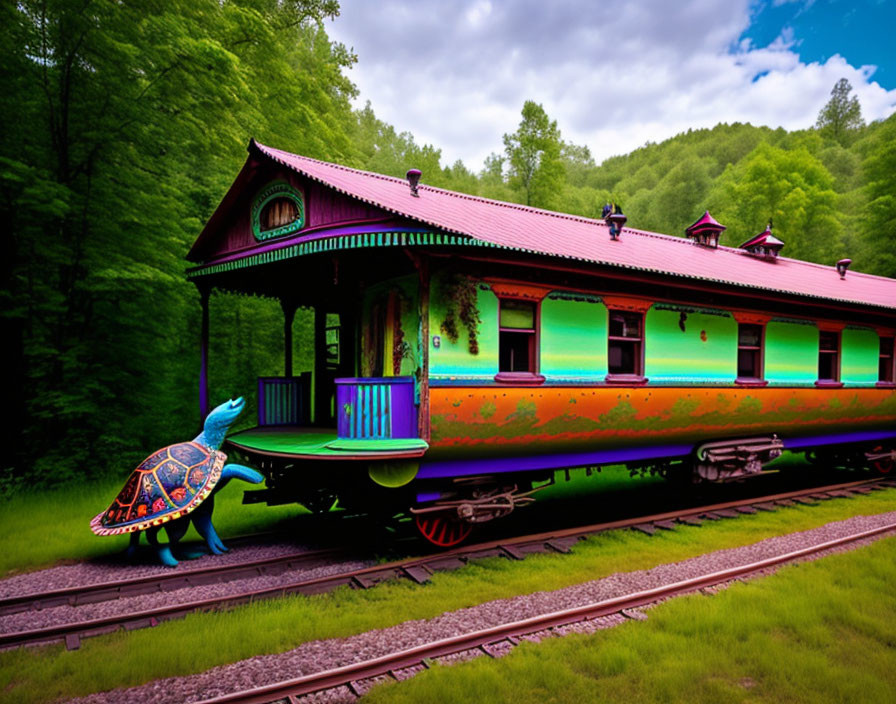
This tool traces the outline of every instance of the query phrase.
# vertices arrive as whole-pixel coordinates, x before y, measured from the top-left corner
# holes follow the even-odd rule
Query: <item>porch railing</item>
[[[258,426],[301,425],[309,423],[310,415],[311,372],[303,372],[299,376],[289,377],[258,377]]]
[[[336,379],[336,390],[337,431],[340,438],[362,439],[417,438],[417,421],[414,400],[414,377],[389,377],[384,378],[346,378]]]

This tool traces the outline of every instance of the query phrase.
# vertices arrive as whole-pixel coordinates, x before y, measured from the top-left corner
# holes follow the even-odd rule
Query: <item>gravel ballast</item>
[[[575,607],[658,587],[697,576],[755,562],[884,526],[896,524],[896,511],[882,514],[855,517],[810,530],[767,539],[751,545],[709,553],[677,563],[664,564],[648,570],[615,574],[605,578],[549,592],[541,592],[493,601],[441,615],[433,619],[410,621],[391,627],[340,639],[307,642],[285,653],[255,657],[194,675],[159,680],[137,687],[96,694],[77,700],[81,704],[110,704],[117,702],[151,701],[160,704],[193,702],[371,659],[438,640],[547,613]],[[556,634],[610,626],[627,619],[619,614],[589,626],[577,625],[555,630]],[[344,687],[327,694],[321,693],[315,701],[339,701],[352,696]],[[872,542],[873,538],[851,544],[855,546]],[[840,552],[841,548],[817,555]]]
[[[208,555],[192,560],[183,560],[174,568],[161,565],[148,548],[141,548],[140,561],[130,562],[124,557],[124,553],[106,559],[59,566],[14,576],[0,580],[0,598],[16,597],[50,591],[105,583],[125,578],[131,579],[156,576],[169,576],[176,573],[212,565],[216,566],[237,565],[250,561],[279,557],[314,549],[288,542],[280,542],[268,544],[233,547],[222,555]]]

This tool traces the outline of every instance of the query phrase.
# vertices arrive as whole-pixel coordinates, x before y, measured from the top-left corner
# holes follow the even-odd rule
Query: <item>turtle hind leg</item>
[[[188,547],[181,544],[180,542],[189,528],[190,522],[190,518],[186,516],[165,524],[164,527],[168,537],[168,543],[172,553],[179,559],[195,559],[207,555],[208,551],[201,547]]]
[[[130,534],[130,541],[125,553],[126,558],[132,561],[136,558],[140,536],[140,531],[135,531]]]
[[[172,554],[170,545],[166,544],[160,544],[158,541],[158,534],[160,530],[160,526],[150,528],[146,531],[147,535],[147,539],[151,546],[155,549],[160,562],[165,565],[171,567],[175,567],[179,564]]]
[[[210,497],[203,505],[192,514],[192,521],[197,530],[206,542],[209,548],[213,554],[222,554],[228,550],[219,537],[212,523],[211,519],[213,504],[213,497]]]

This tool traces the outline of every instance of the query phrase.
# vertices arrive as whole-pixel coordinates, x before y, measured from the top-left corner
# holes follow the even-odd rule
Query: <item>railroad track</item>
[[[754,562],[723,570],[704,573],[688,579],[572,608],[547,613],[521,620],[434,641],[383,656],[267,685],[204,700],[198,704],[268,704],[285,701],[293,703],[297,697],[345,686],[357,697],[361,694],[356,684],[384,676],[398,680],[397,672],[428,668],[431,660],[478,649],[487,655],[495,656],[491,649],[504,650],[514,647],[526,636],[551,635],[552,629],[616,614],[633,618],[632,610],[675,596],[754,576],[774,567],[891,532],[896,531],[896,522],[883,526]]]
[[[404,578],[423,584],[437,571],[460,568],[472,560],[498,556],[519,560],[529,554],[549,552],[568,552],[578,540],[607,530],[634,529],[648,534],[674,528],[676,524],[697,525],[706,520],[717,520],[800,503],[814,503],[821,500],[867,493],[877,489],[896,486],[896,482],[888,479],[869,479],[673,511],[669,512],[475,544],[432,555],[420,556],[311,579],[297,580],[266,589],[241,591],[225,596],[185,602],[127,614],[0,634],[0,648],[64,640],[69,649],[78,648],[82,638],[113,632],[121,628],[129,630],[150,626],[191,613],[221,610],[243,604],[295,594],[317,594],[343,586],[368,589],[383,581]],[[280,574],[296,567],[347,556],[349,552],[339,549],[325,549],[236,565],[179,571],[174,573],[23,596],[0,601],[0,613],[13,613],[62,605],[77,605],[227,581],[264,574]]]
[[[302,566],[330,561],[337,558],[348,558],[353,553],[341,548],[323,549],[299,552],[228,565],[215,565],[167,573],[61,589],[38,593],[19,595],[0,599],[0,616],[32,610],[38,610],[67,605],[76,606],[159,592],[173,591],[178,589],[213,584],[266,575],[274,575]]]

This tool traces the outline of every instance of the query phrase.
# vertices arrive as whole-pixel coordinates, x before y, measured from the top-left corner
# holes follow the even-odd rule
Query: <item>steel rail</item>
[[[251,689],[203,700],[198,704],[266,704],[281,699],[305,695],[419,665],[427,660],[499,643],[564,625],[585,621],[639,607],[674,596],[750,576],[769,568],[896,530],[896,523],[883,526],[743,565],[700,575],[692,578],[577,607],[554,612],[442,639],[387,655]]]
[[[271,568],[283,567],[280,571],[288,570],[291,566],[329,560],[335,557],[348,557],[354,553],[342,548],[326,548],[259,559],[235,564],[211,566],[173,571],[166,574],[158,574],[59,589],[0,598],[0,616],[5,615],[66,605],[75,606],[158,592],[171,591],[182,587],[201,586],[271,574]]]
[[[537,534],[486,542],[426,556],[419,556],[307,580],[301,580],[273,587],[161,607],[145,611],[4,634],[0,634],[0,648],[65,639],[67,646],[71,649],[79,647],[81,638],[108,633],[123,627],[129,630],[156,625],[163,621],[181,617],[194,612],[207,612],[294,594],[317,594],[343,586],[355,588],[368,588],[388,579],[407,578],[423,584],[435,570],[451,569],[465,565],[469,560],[495,556],[523,559],[527,552],[545,551],[568,552],[570,545],[582,538],[601,532],[624,528],[642,528],[646,523],[668,528],[674,519],[683,523],[700,516],[735,516],[741,513],[756,513],[753,507],[791,501],[815,502],[807,497],[830,498],[855,492],[870,491],[873,486],[892,486],[892,481],[885,478],[856,481],[741,500]],[[185,572],[172,577],[184,576]]]

